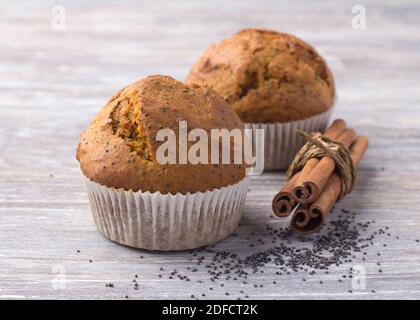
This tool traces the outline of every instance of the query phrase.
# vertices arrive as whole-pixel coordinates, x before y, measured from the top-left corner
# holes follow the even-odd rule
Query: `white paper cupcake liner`
[[[223,239],[236,229],[242,216],[249,180],[245,178],[236,184],[210,191],[182,194],[162,194],[158,192],[136,192],[106,187],[86,178],[86,183],[93,217],[98,229],[106,237],[116,242],[133,247],[151,250],[180,250],[191,249],[211,244]]]
[[[252,138],[253,150],[256,150],[255,141],[256,143],[256,129],[264,129],[264,171],[282,170],[286,170],[293,159],[297,151],[303,146],[304,140],[297,134],[296,129],[301,129],[307,132],[324,131],[328,124],[333,108],[330,108],[329,110],[323,113],[301,120],[282,123],[246,123],[244,128],[252,130]]]

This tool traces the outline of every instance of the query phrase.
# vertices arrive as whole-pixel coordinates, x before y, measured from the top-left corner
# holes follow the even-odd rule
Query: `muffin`
[[[98,229],[109,239],[130,246],[153,250],[176,250],[189,249],[213,243],[224,238],[235,229],[241,217],[247,190],[244,165],[231,163],[223,164],[196,164],[186,163],[164,164],[157,158],[157,152],[162,143],[156,138],[161,129],[171,129],[176,136],[177,151],[180,146],[179,127],[180,121],[186,121],[189,131],[199,128],[208,132],[212,129],[222,128],[243,130],[243,124],[225,101],[211,89],[193,84],[185,84],[168,76],[154,75],[135,82],[116,93],[96,116],[87,129],[82,134],[77,150],[77,158],[86,181],[93,216]]]
[[[285,169],[303,142],[295,133],[297,128],[309,131],[323,131],[327,124],[335,98],[335,91],[333,77],[325,61],[310,45],[294,36],[269,30],[246,29],[239,32],[220,43],[211,45],[202,55],[192,68],[186,82],[209,86],[225,99],[246,125],[246,127],[254,130],[260,128],[265,130],[265,169]]]

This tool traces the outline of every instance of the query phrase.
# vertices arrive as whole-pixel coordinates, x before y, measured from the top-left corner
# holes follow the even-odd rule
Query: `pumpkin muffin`
[[[271,136],[270,140],[265,139],[266,156],[266,169],[282,169],[286,168],[297,149],[301,146],[301,140],[294,141],[288,140],[293,132],[286,133],[290,124],[296,123],[298,128],[319,131],[325,129],[335,97],[335,88],[332,74],[325,61],[309,44],[292,35],[268,30],[250,29],[245,29],[222,41],[209,47],[192,67],[186,82],[209,86],[225,99],[250,129],[256,127],[266,129],[266,137]],[[291,129],[296,129],[293,124]],[[271,125],[276,124],[278,128]]]
[[[179,164],[161,164],[157,156],[158,148],[163,142],[158,141],[157,136],[161,129],[171,129],[176,135],[177,151],[179,146],[179,121],[185,121],[189,132],[193,129],[202,129],[209,133],[211,129],[243,129],[243,124],[226,102],[211,89],[194,84],[185,84],[168,76],[154,75],[135,82],[119,91],[101,110],[81,137],[77,150],[77,157],[86,180],[93,216],[100,231],[107,237],[117,242],[136,247],[155,250],[170,250],[189,249],[218,241],[232,232],[237,225],[241,216],[246,193],[245,165],[232,163],[224,164]]]

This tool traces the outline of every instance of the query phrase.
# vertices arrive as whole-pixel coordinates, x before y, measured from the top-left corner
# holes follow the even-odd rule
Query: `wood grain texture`
[[[159,268],[186,270],[193,258],[189,253],[152,253],[123,247],[106,240],[97,232],[89,212],[88,200],[75,156],[79,133],[86,127],[93,116],[119,88],[148,74],[163,73],[184,80],[191,65],[208,44],[221,39],[244,27],[265,27],[295,34],[312,43],[327,60],[336,78],[338,98],[334,117],[344,117],[359,133],[369,135],[371,145],[361,165],[358,182],[354,192],[337,205],[337,209],[346,208],[357,211],[359,221],[376,220],[377,227],[389,226],[393,237],[377,241],[369,253],[382,252],[381,256],[332,269],[329,275],[318,275],[303,283],[299,273],[288,276],[274,276],[275,266],[267,266],[264,274],[254,276],[253,281],[264,284],[264,288],[246,287],[240,283],[226,281],[225,286],[206,293],[206,298],[225,298],[226,289],[234,299],[242,289],[255,299],[369,298],[420,299],[420,245],[414,240],[420,237],[420,31],[419,24],[420,4],[415,1],[358,1],[367,8],[367,29],[355,31],[351,25],[353,1],[207,1],[67,1],[60,1],[66,10],[66,29],[58,32],[51,27],[53,1],[1,1],[0,7],[0,298],[44,298],[121,299],[127,294],[132,298],[142,299],[189,298],[190,293],[200,293],[208,278],[203,270],[193,274],[190,283],[158,277]],[[271,198],[285,181],[284,173],[267,173],[253,178],[243,220],[236,237],[230,237],[217,245],[218,249],[230,250],[244,256],[251,253],[246,238],[250,232],[263,234],[266,225],[285,227],[288,221],[271,218]],[[350,279],[338,283],[343,270],[355,264],[362,265],[367,269],[367,288],[350,292]],[[65,270],[65,288],[55,287],[59,270]],[[140,290],[135,291],[131,281],[136,273],[140,278]],[[114,282],[114,288],[105,288],[106,282]],[[381,263],[382,273],[378,273],[377,262]]]

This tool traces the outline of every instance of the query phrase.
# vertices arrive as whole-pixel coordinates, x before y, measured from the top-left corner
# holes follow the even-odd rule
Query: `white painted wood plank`
[[[415,1],[364,1],[367,9],[367,30],[351,29],[351,1],[322,1],[309,3],[304,1],[229,1],[213,0],[196,2],[184,1],[142,1],[60,1],[67,13],[67,30],[58,32],[51,29],[51,9],[56,1],[1,1],[0,9],[0,298],[122,298],[126,295],[140,299],[188,298],[205,292],[205,298],[235,298],[246,294],[256,299],[367,298],[420,298],[420,247],[416,241],[420,236],[420,90],[420,30],[418,26],[419,4]],[[253,275],[249,282],[263,284],[263,288],[226,280],[223,287],[211,283],[204,268],[190,274],[190,283],[167,278],[167,271],[175,268],[186,275],[195,258],[188,252],[172,253],[152,253],[123,247],[106,240],[97,232],[89,212],[88,201],[74,154],[79,134],[112,94],[127,83],[151,73],[165,73],[184,80],[190,66],[209,43],[219,40],[244,27],[265,27],[293,33],[312,43],[328,60],[336,77],[338,96],[335,117],[343,117],[361,133],[369,135],[371,146],[361,166],[358,183],[355,191],[336,206],[337,213],[343,208],[358,211],[357,221],[376,221],[374,228],[389,226],[392,237],[378,238],[368,252],[367,263],[359,257],[351,263],[330,269],[330,273],[310,277],[303,273],[275,276],[275,265],[266,265],[264,274]],[[231,251],[246,256],[262,248],[250,249],[247,238],[253,231],[256,237],[264,237],[266,224],[276,228],[287,226],[287,221],[269,218],[271,198],[285,180],[284,174],[267,173],[253,179],[246,206],[244,218],[237,234],[217,244],[216,249]],[[366,290],[352,290],[350,279],[337,281],[353,265],[363,265],[368,273]],[[66,280],[65,289],[54,290],[55,265],[65,268]],[[139,276],[140,290],[134,290],[132,281],[135,274]],[[165,269],[165,277],[159,278],[161,266]],[[114,288],[105,288],[107,282],[114,282]]]

